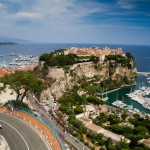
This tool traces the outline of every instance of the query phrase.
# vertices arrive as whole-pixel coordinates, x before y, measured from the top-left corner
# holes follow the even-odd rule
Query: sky
[[[88,43],[111,44],[131,44],[146,45],[150,45],[150,0],[0,0],[0,36],[15,37],[38,42],[51,43]]]

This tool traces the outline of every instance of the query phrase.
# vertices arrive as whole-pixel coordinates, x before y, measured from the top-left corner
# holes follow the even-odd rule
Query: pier
[[[138,75],[150,75],[150,72],[137,72]]]
[[[102,95],[106,94],[119,90],[121,88],[116,88],[118,89],[114,89],[103,93],[97,93],[97,95]]]

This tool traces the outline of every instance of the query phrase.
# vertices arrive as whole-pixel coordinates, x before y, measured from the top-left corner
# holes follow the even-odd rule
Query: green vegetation
[[[7,84],[8,86],[9,84],[9,88],[14,90],[17,94],[17,99],[16,97],[17,102],[19,99],[22,103],[24,98],[29,92],[32,93],[33,93],[39,98],[41,92],[45,89],[46,89],[46,86],[41,79],[38,78],[33,74],[29,72],[19,71],[16,72],[5,76],[0,79],[0,82],[3,83],[3,88],[2,86],[1,90],[4,90]]]
[[[5,102],[5,106],[8,106],[9,108],[10,104],[15,108],[19,106],[23,108],[30,109],[28,105],[28,104],[25,103],[20,101],[13,100],[9,101],[6,103]]]
[[[133,78],[132,78],[129,80],[127,76],[123,75],[125,76],[119,75],[118,76],[117,74],[116,79],[113,80],[112,78],[109,78],[100,82],[100,87],[105,91],[114,90],[112,89],[118,88],[124,85],[131,85],[135,83],[135,79]]]
[[[130,61],[131,59],[134,60],[134,58],[131,53],[127,52],[126,55],[126,56]]]
[[[59,110],[62,114],[62,119],[64,114],[69,118],[65,122],[66,129],[71,132],[71,133],[82,141],[84,141],[83,133],[87,138],[91,142],[96,146],[101,146],[100,150],[101,149],[113,150],[127,150],[132,147],[124,141],[121,141],[114,145],[111,139],[105,139],[102,134],[96,134],[89,130],[85,128],[83,124],[78,120],[74,117],[79,114],[84,113],[86,105],[90,104],[96,107],[100,110],[104,104],[104,101],[97,97],[97,93],[102,93],[119,87],[123,85],[127,85],[135,83],[134,76],[131,75],[131,77],[125,75],[119,74],[115,74],[117,67],[122,67],[128,70],[134,69],[134,59],[132,55],[127,52],[125,56],[117,55],[109,55],[105,57],[104,66],[102,63],[98,63],[100,58],[94,56],[90,56],[80,57],[74,54],[65,55],[65,49],[61,49],[49,54],[44,54],[40,56],[40,60],[45,62],[44,66],[40,73],[43,78],[47,75],[48,66],[53,67],[62,67],[65,73],[70,74],[73,83],[76,82],[72,89],[66,89],[63,94],[63,95],[59,100],[60,105]],[[134,146],[141,147],[137,144],[137,139],[141,139],[149,136],[149,129],[147,125],[141,125],[135,126],[131,119],[126,112],[121,113],[118,117],[119,110],[118,112],[110,112],[106,114],[102,113],[94,119],[93,118],[98,114],[94,112],[90,113],[89,118],[93,119],[92,121],[96,124],[115,133],[124,135],[126,138],[133,139],[133,143],[136,143]],[[78,76],[74,70],[70,70],[70,66],[76,63],[89,62],[89,61],[93,62],[93,67],[97,70],[103,69],[103,66],[108,68],[106,77],[95,75],[94,77],[88,78],[85,76]],[[129,126],[120,125],[123,121],[124,123],[129,122]],[[84,143],[89,146],[88,142]],[[137,117],[133,119],[139,118],[139,116],[135,116]],[[91,149],[95,149],[92,146]],[[142,133],[141,131],[145,131]],[[134,127],[133,129],[132,124]]]
[[[64,94],[64,96],[60,99],[59,103],[61,104],[60,109],[63,113],[66,113],[69,117],[68,121],[69,127],[68,131],[72,131],[73,135],[80,139],[82,141],[84,141],[83,136],[83,134],[86,135],[87,139],[96,146],[101,146],[101,149],[113,150],[127,150],[131,149],[132,150],[139,149],[148,150],[148,148],[141,144],[138,144],[138,141],[144,138],[149,138],[150,136],[150,118],[144,118],[146,119],[141,118],[138,114],[134,114],[133,116],[129,116],[129,115],[126,111],[122,111],[118,109],[115,110],[111,109],[107,112],[109,113],[102,113],[94,119],[93,118],[93,123],[98,125],[117,134],[118,134],[122,135],[131,140],[131,144],[125,143],[127,142],[123,140],[119,142],[114,145],[113,141],[109,138],[107,139],[106,140],[102,134],[95,134],[95,133],[91,131],[86,129],[82,123],[75,118],[75,115],[82,113],[84,109],[87,104],[97,105],[101,106],[105,103],[95,96],[95,94],[89,95],[91,94],[87,93],[86,96],[79,96],[77,92],[77,91],[86,89],[86,86],[89,86],[94,79],[88,81],[84,76],[81,80],[80,78],[79,84],[74,86],[73,90],[67,90]],[[90,147],[89,142],[85,142],[86,145]],[[74,134],[73,131],[77,131]]]
[[[47,75],[49,70],[48,69],[48,65],[47,67],[44,63],[44,67],[43,65],[42,69],[38,69],[40,68],[38,66],[34,68],[33,72],[34,74],[39,76],[41,78],[45,80],[46,78],[47,80]]]
[[[118,67],[116,66],[121,65],[123,67],[128,67],[128,69],[131,69],[132,68],[131,61],[135,60],[134,59],[133,57],[130,53],[126,53],[126,55],[125,56],[117,55],[109,55],[105,56],[105,62],[109,61],[110,63],[111,68],[114,67]]]
[[[138,144],[138,141],[145,138],[150,138],[150,118],[142,118],[137,114],[132,115],[134,116],[130,116],[125,112],[122,113],[121,111],[117,110],[113,112],[111,111],[107,114],[100,114],[97,118],[93,120],[94,123],[103,127],[115,133],[122,135],[131,140],[131,142],[129,145],[123,141],[122,141],[118,143],[116,148],[119,149],[124,148],[131,149],[135,149],[135,147],[141,149],[139,148],[144,147],[145,149],[149,149],[142,145]],[[119,117],[118,118],[118,114],[123,114]]]
[[[103,105],[104,105],[104,101],[103,101],[98,98],[94,96],[89,96],[88,98],[87,96],[87,101],[90,103],[97,105],[100,105],[98,104]]]
[[[99,60],[99,58],[94,56],[88,56],[82,57],[84,56],[80,57],[76,56],[78,55],[72,54],[64,55],[64,53],[63,49],[59,50],[58,50],[49,54],[44,54],[40,56],[39,60],[41,61],[45,61],[45,65],[48,66],[54,67],[55,66],[62,67],[75,64],[76,63],[85,62],[92,61],[93,63],[97,63]]]

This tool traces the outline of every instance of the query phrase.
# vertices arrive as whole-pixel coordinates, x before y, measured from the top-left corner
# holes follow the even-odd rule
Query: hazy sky
[[[80,43],[92,43],[125,44],[146,44],[150,45],[150,0],[0,0],[0,36],[16,37],[29,40],[41,42],[58,43]]]

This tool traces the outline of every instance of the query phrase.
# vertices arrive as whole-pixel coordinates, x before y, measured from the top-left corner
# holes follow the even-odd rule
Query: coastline
[[[101,96],[105,94],[111,93],[119,90],[122,88],[126,87],[130,87],[136,85],[136,81],[134,84],[128,85],[123,85],[120,87],[114,89],[100,94],[101,93],[97,93],[97,95],[101,95]]]
[[[116,101],[116,100],[120,100],[124,102],[126,104],[132,106],[140,111],[145,113],[150,114],[150,110],[144,107],[136,101],[132,99],[132,98],[127,95],[128,94],[134,91],[138,91],[140,89],[138,88],[143,86],[143,88],[145,87],[149,87],[150,85],[147,81],[147,76],[143,75],[141,75],[136,78],[136,83],[132,88],[132,85],[128,86],[124,86],[124,87],[119,89],[119,91],[115,91],[108,94],[108,98],[109,98],[106,102],[107,105],[112,106],[112,103]],[[150,94],[148,97],[150,98]]]
[[[150,72],[137,72],[137,76],[144,75],[150,75]]]
[[[0,77],[3,77],[4,75],[12,73],[16,71],[31,71],[39,64],[37,63],[33,63],[35,64],[31,64],[27,66],[19,66],[12,68],[8,67],[10,66],[5,67],[1,67],[0,70]]]
[[[122,87],[118,88],[105,92],[100,94],[98,92],[97,95],[101,95],[101,96],[105,94],[107,94],[118,90]]]

